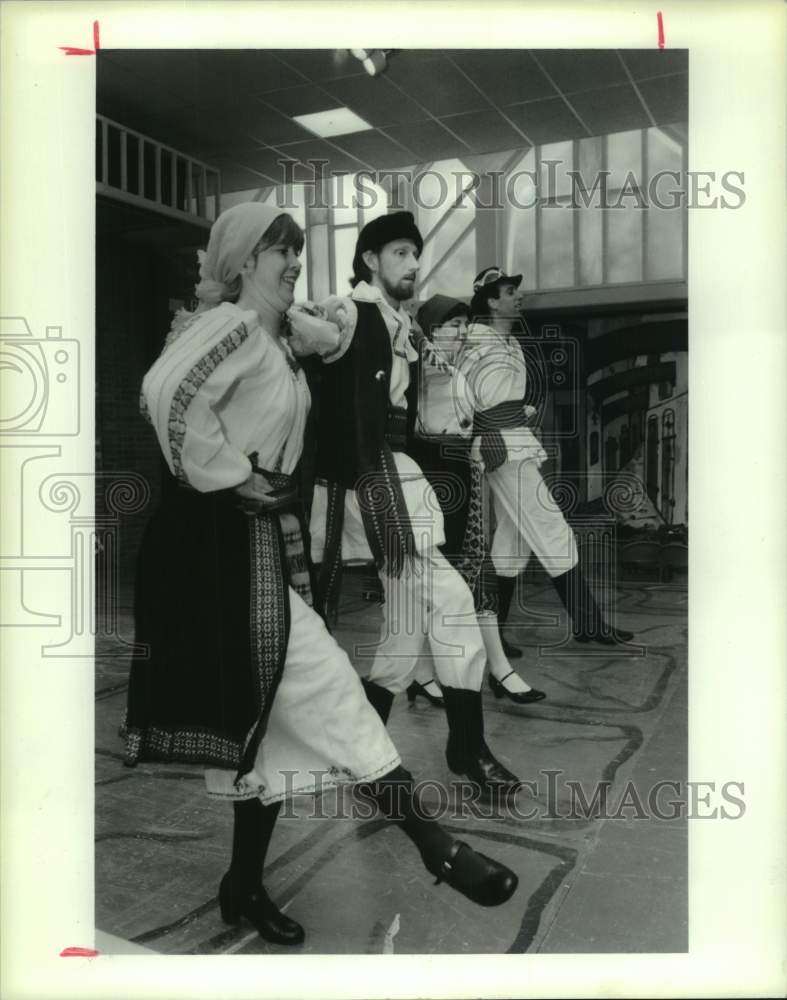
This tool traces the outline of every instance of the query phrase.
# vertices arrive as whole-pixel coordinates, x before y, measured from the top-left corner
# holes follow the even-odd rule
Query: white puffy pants
[[[574,567],[578,561],[578,552],[573,532],[555,503],[539,469],[539,463],[533,459],[516,460],[516,448],[509,448],[510,459],[493,472],[487,474],[497,525],[491,547],[491,556],[497,575],[516,578],[526,567],[533,552],[547,573],[552,577],[560,576]]]
[[[376,644],[356,648],[356,663],[367,657],[374,657],[368,679],[396,694],[406,689],[412,678],[426,637],[428,642],[436,676],[440,683],[450,687],[480,690],[486,661],[485,647],[476,619],[472,593],[460,575],[437,548],[433,546],[407,562],[399,579],[390,579],[382,574],[385,601],[380,638]]]

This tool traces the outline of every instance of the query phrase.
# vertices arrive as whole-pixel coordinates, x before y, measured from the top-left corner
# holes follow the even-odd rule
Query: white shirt
[[[465,341],[456,358],[455,366],[464,375],[468,390],[468,399],[473,411],[483,411],[508,401],[523,401],[527,386],[527,371],[525,357],[515,335],[503,333],[483,324],[472,323]],[[501,433],[510,457],[519,460],[532,459],[542,464],[548,457],[530,427],[501,428]]]
[[[291,474],[300,458],[310,395],[303,371],[294,372],[289,345],[262,327],[255,311],[244,311],[229,302],[196,315],[177,336],[169,338],[164,350],[143,380],[142,399],[168,465],[174,475],[203,493],[243,484],[252,471],[249,455],[256,451],[258,466]]]
[[[348,345],[356,329],[358,317],[356,302],[370,302],[377,305],[391,338],[393,357],[389,396],[391,404],[398,407],[406,407],[406,392],[409,385],[409,363],[418,360],[418,354],[410,342],[411,320],[403,308],[394,309],[384,298],[380,289],[361,281],[353,290],[351,298],[338,300],[335,296],[323,303],[330,314],[339,304],[346,310],[349,333]],[[406,505],[415,536],[416,549],[420,552],[445,541],[442,515],[438,499],[417,463],[403,452],[393,452],[394,460],[401,482]],[[373,558],[366,537],[355,491],[347,490],[345,496],[345,509],[342,540],[342,559],[346,562],[370,562]],[[313,562],[322,562],[327,512],[327,487],[316,482],[313,499],[310,528]]]

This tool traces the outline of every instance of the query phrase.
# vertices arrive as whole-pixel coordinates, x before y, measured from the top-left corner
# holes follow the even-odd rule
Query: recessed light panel
[[[374,127],[361,118],[347,107],[341,107],[320,112],[292,117],[292,119],[317,136],[324,138],[370,130]]]

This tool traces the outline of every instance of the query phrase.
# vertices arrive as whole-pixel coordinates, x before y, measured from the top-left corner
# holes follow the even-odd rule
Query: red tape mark
[[[68,46],[60,46],[59,48],[68,56],[83,56],[94,55],[100,49],[99,24],[97,20],[93,22],[93,38],[94,48],[90,49]]]
[[[98,956],[99,954],[98,950],[78,947],[69,947],[64,949],[60,953],[60,957],[85,957],[90,958]]]
[[[663,21],[663,16],[661,11],[657,11],[658,38],[658,47],[662,50],[665,46],[665,41]]]

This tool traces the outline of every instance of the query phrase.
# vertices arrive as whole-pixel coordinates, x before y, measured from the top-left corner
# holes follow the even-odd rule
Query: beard
[[[411,298],[414,293],[415,282],[402,279],[396,284],[391,283],[387,278],[381,275],[381,280],[384,290],[390,297],[400,301],[405,301]]]

